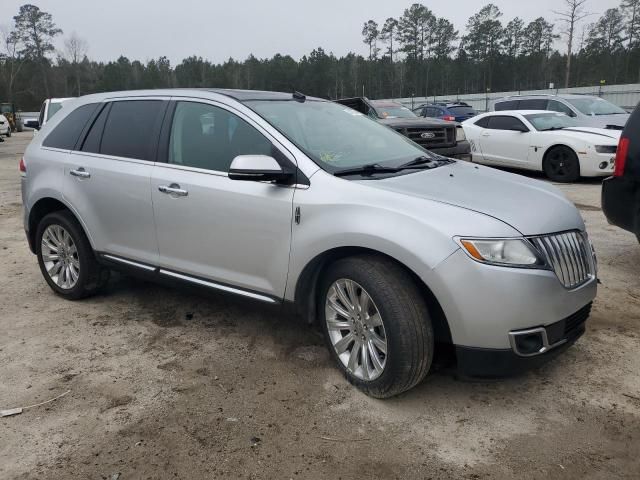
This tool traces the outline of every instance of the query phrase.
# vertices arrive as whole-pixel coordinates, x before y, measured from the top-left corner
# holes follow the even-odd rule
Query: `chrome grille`
[[[595,275],[595,266],[592,251],[586,233],[573,231],[568,232],[528,238],[542,255],[552,268],[563,285],[567,288],[574,288],[586,282]]]

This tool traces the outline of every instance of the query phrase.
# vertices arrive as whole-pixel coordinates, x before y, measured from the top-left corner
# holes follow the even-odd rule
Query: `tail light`
[[[19,169],[21,176],[26,176],[26,165],[24,161],[24,157],[23,156],[20,160],[19,165]]]
[[[443,120],[448,121],[455,121],[455,117],[454,116],[446,115],[447,116],[443,116]]]
[[[615,161],[614,176],[619,177],[624,174],[625,166],[630,142],[629,138],[621,137],[619,143],[616,154]]]

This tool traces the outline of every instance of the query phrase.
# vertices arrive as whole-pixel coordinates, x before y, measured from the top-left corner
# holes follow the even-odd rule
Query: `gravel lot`
[[[276,311],[227,297],[174,290],[122,276],[114,276],[103,295],[72,304],[55,296],[41,277],[35,257],[29,252],[22,228],[18,160],[32,134],[23,132],[0,144],[0,409],[35,404],[71,390],[58,401],[0,420],[0,479],[109,479],[120,472],[120,480],[147,478],[295,478],[399,478],[406,479],[497,478],[584,479],[639,478],[640,472],[640,246],[632,235],[608,225],[600,209],[600,181],[561,186],[584,216],[599,257],[602,283],[585,336],[554,363],[517,378],[491,383],[461,382],[445,371],[430,376],[420,387],[387,402],[371,399],[352,389],[332,366],[318,331]]]

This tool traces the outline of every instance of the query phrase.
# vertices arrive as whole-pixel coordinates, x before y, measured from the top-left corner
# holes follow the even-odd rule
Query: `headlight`
[[[615,154],[617,150],[617,146],[613,145],[599,145],[595,146],[596,153],[611,154]]]
[[[525,239],[467,239],[463,238],[458,240],[465,252],[472,258],[478,262],[495,265],[510,266],[532,268],[536,267],[539,268],[545,266],[545,262],[533,247]]]
[[[458,142],[466,140],[466,136],[462,127],[458,126],[456,129],[456,141]]]

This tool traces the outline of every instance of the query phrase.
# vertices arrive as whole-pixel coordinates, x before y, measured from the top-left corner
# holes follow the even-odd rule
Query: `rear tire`
[[[564,146],[557,146],[549,150],[545,155],[543,163],[543,169],[546,176],[551,180],[555,182],[566,183],[578,181],[580,178],[580,164],[576,153],[571,148]]]
[[[109,270],[101,266],[97,261],[91,246],[81,226],[71,212],[63,210],[48,214],[38,224],[35,241],[36,253],[42,275],[55,293],[69,300],[75,300],[87,297],[94,294],[109,280]]]
[[[397,263],[385,257],[367,254],[341,259],[330,265],[321,280],[319,291],[319,316],[326,341],[332,357],[349,382],[368,395],[378,398],[388,398],[409,390],[422,381],[429,371],[433,357],[434,346],[433,329],[426,303],[413,278]]]
[[[7,131],[7,134],[6,135],[8,138],[11,137],[12,134],[11,129],[10,127]]]

